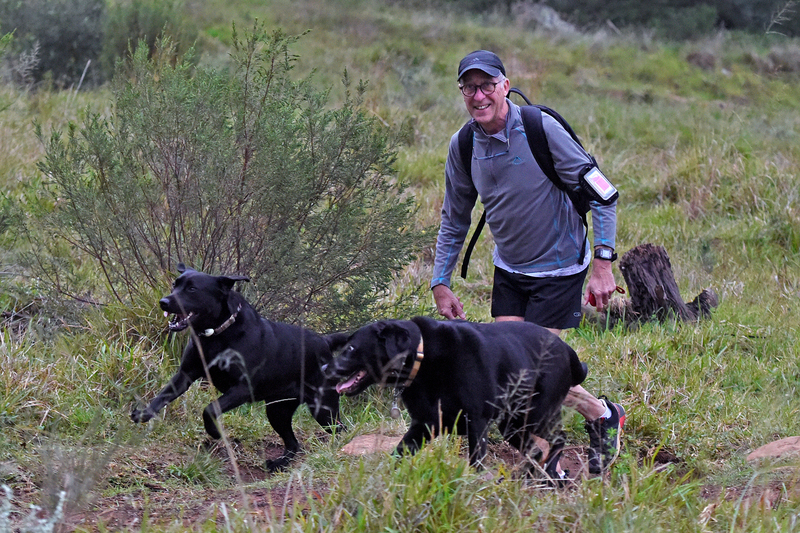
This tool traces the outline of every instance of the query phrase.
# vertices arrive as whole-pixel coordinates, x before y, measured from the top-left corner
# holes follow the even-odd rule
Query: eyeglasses
[[[471,97],[475,95],[479,88],[483,94],[487,96],[491,94],[496,90],[496,86],[502,82],[502,80],[497,82],[487,81],[482,83],[478,85],[472,84],[468,84],[459,86],[460,90],[465,97]]]

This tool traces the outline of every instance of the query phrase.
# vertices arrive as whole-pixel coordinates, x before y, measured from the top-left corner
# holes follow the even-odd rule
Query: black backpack
[[[588,232],[588,224],[586,214],[590,209],[590,200],[596,200],[607,206],[612,203],[619,197],[616,189],[610,197],[602,199],[593,194],[590,187],[585,187],[580,184],[573,189],[563,182],[556,171],[543,126],[542,113],[546,113],[556,119],[579,145],[584,148],[577,135],[565,119],[553,109],[541,104],[533,104],[518,88],[511,88],[508,94],[515,93],[521,96],[527,104],[520,108],[524,128],[531,152],[542,170],[555,186],[566,193],[581,216],[583,222]],[[472,143],[474,133],[470,127],[469,120],[458,133],[458,143],[463,167],[471,178]],[[465,279],[470,256],[485,223],[486,215],[484,210],[466,250],[462,264],[461,277]],[[584,247],[581,252],[581,262],[585,254],[585,238]],[[596,160],[590,155],[593,167],[596,167]]]

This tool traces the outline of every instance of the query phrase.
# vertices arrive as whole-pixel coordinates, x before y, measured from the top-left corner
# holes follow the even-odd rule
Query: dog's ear
[[[411,349],[411,337],[410,333],[406,328],[387,323],[382,323],[378,331],[378,337],[383,341],[387,354],[392,357],[399,353],[406,352]]]
[[[332,353],[335,353],[346,345],[350,337],[350,335],[346,333],[334,333],[332,334],[324,335],[324,338],[330,349]]]
[[[186,272],[196,272],[196,270],[186,266],[183,262],[179,262],[176,267],[179,274],[182,274]]]
[[[218,276],[217,280],[220,286],[227,292],[231,290],[237,281],[245,281],[249,282],[250,278],[246,276]]]

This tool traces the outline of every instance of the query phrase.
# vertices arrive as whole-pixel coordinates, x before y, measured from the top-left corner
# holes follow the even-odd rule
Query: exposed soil
[[[234,488],[212,489],[201,483],[193,487],[171,482],[167,473],[181,458],[169,453],[152,453],[145,457],[137,457],[137,466],[119,463],[109,465],[113,474],[105,480],[108,485],[128,489],[118,495],[97,497],[81,506],[81,511],[69,513],[58,532],[138,530],[144,519],[149,526],[175,526],[179,524],[192,529],[210,521],[226,527],[227,517],[244,509],[251,527],[281,519],[300,505],[303,510],[309,507],[308,497],[322,499],[329,487],[300,488],[286,483],[268,489],[258,485],[270,475],[263,469],[263,460],[276,458],[283,451],[278,441],[266,443],[260,458],[234,441],[235,470],[226,450],[220,447],[210,450],[223,464],[223,475],[234,481]],[[707,486],[702,491],[712,505],[720,499],[747,499],[757,505],[774,507],[787,498],[786,485],[776,482],[774,486],[729,489]],[[487,459],[487,476],[496,477],[496,466],[502,463],[505,471],[513,477],[520,475],[525,466],[524,460],[517,451],[504,442],[490,444]],[[561,462],[576,484],[589,475],[586,468],[586,448],[578,446],[565,447]],[[26,487],[15,486],[13,520],[19,521],[41,497],[40,490],[29,482]],[[391,449],[399,438],[375,435],[373,440],[361,441],[344,453],[361,454]],[[661,449],[652,460],[657,467],[680,462],[674,454]],[[788,495],[795,502],[800,495],[800,486],[795,484]]]

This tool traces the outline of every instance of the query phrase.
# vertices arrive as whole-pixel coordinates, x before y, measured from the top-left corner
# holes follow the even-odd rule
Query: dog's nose
[[[162,310],[167,311],[169,306],[169,301],[167,297],[163,298],[159,301],[159,304]]]

